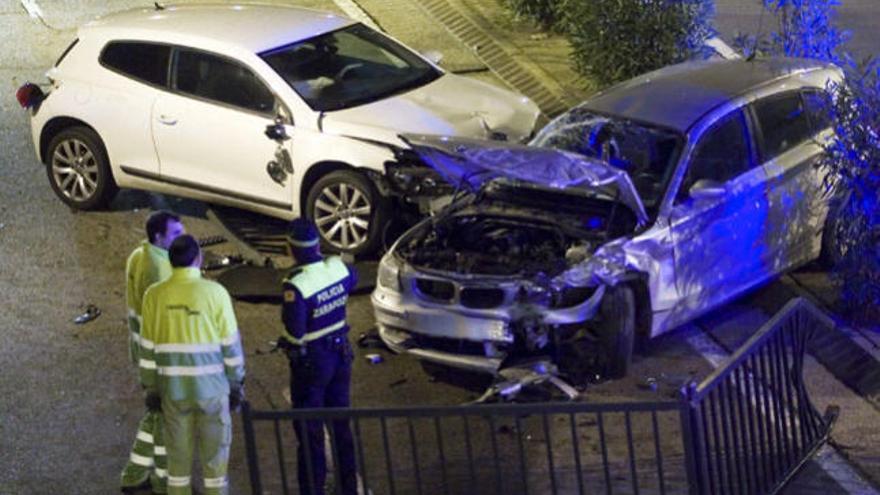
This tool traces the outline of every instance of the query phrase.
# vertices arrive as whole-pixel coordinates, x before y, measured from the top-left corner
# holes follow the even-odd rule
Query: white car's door
[[[768,207],[765,189],[766,176],[762,167],[757,166],[744,112],[738,109],[727,115],[703,134],[690,157],[686,174],[671,215],[674,249],[676,284],[685,307],[680,308],[681,314],[698,313],[738,293],[765,278],[761,261],[767,246],[766,220]]]
[[[768,270],[779,272],[815,258],[819,253],[821,242],[820,232],[824,221],[826,210],[822,179],[823,172],[815,166],[823,148],[815,139],[816,133],[829,127],[819,98],[823,98],[818,89],[806,92],[794,91],[775,95],[759,100],[752,105],[756,120],[760,129],[761,160],[768,176],[768,195],[771,208],[767,224],[773,233],[769,240],[765,263]]]
[[[276,98],[264,83],[249,69],[237,61],[217,55],[189,49],[175,49],[172,71],[171,92],[162,94],[156,101],[153,114],[152,128],[160,163],[160,172],[164,180],[189,188],[216,193],[230,197],[272,207],[290,209],[292,201],[292,170],[270,173],[274,161],[284,167],[280,149],[290,146],[268,138],[265,133],[267,126],[273,125],[276,113]]]

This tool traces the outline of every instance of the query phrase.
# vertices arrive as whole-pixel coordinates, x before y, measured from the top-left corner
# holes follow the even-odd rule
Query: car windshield
[[[656,207],[663,195],[665,188],[674,168],[683,140],[677,133],[628,120],[596,114],[580,106],[558,117],[541,130],[528,145],[557,148],[601,159],[612,166],[627,171],[647,210]]]
[[[356,24],[342,29],[261,53],[260,57],[268,63],[307,103],[313,109],[319,111],[339,110],[367,103],[424,85],[439,77],[442,73],[417,55],[385,36],[361,24]]]

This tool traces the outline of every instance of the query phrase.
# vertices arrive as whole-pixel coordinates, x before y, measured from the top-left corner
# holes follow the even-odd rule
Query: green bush
[[[559,10],[561,29],[566,32],[573,49],[572,57],[578,72],[604,85],[609,85],[667,65],[684,61],[703,52],[706,39],[715,35],[710,21],[714,13],[714,4],[712,0],[565,0]]]
[[[516,14],[517,17],[530,19],[541,27],[546,29],[553,28],[557,23],[559,19],[560,5],[563,0],[504,0],[505,5]]]

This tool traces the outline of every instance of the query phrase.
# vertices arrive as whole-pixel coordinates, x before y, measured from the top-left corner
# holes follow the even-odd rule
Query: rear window
[[[104,49],[100,57],[101,64],[110,69],[135,79],[152,84],[165,86],[167,81],[170,52],[170,47],[165,45],[141,42],[120,41],[109,43]]]
[[[75,39],[62,53],[54,65],[56,68],[64,59],[77,44],[79,40]]]

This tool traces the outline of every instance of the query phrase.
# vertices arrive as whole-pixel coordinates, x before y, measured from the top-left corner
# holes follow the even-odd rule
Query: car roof
[[[580,107],[601,113],[620,116],[685,132],[703,116],[723,103],[780,78],[821,69],[827,69],[833,66],[815,60],[779,57],[750,60],[740,59],[728,60],[716,59],[688,62],[663,68],[613,86],[583,103]]]
[[[236,45],[256,53],[299,41],[353,24],[352,20],[333,13],[298,7],[276,5],[232,4],[202,4],[198,5],[182,5],[133,9],[100,17],[84,26],[83,30],[103,30],[112,32],[112,37],[123,37],[128,34],[171,43],[183,36],[187,39],[195,38],[224,45]]]

